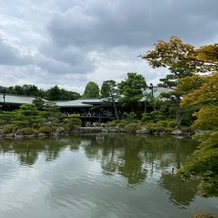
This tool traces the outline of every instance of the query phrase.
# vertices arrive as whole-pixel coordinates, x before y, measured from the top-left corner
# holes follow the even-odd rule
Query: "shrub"
[[[93,125],[95,127],[100,127],[102,125],[100,123],[96,122],[94,122]]]
[[[65,125],[64,127],[63,125],[64,130],[69,132],[70,130],[70,128],[69,127]]]
[[[151,114],[149,113],[143,113],[142,116],[142,120],[141,118],[142,122],[146,123],[150,121],[152,118]]]
[[[133,123],[129,124],[125,126],[125,130],[129,132],[135,132],[137,130],[141,129],[141,125],[138,123]]]
[[[126,125],[126,124],[122,122],[122,123],[117,124],[117,127],[121,129],[124,129]]]
[[[65,131],[64,127],[59,127],[59,130],[64,131]]]
[[[147,125],[146,123],[146,127],[145,125],[146,129],[147,129],[152,133],[154,133],[156,130],[156,124],[154,123],[148,123]]]
[[[37,135],[39,134],[39,130],[34,129],[34,134]]]
[[[1,127],[4,133],[7,134],[14,132],[13,131],[13,124],[6,124]]]
[[[79,119],[78,115],[74,114],[71,114],[69,118],[64,119],[64,122],[68,124],[68,127],[72,130],[76,128],[78,128],[82,126],[82,122],[80,118]]]
[[[125,118],[126,122],[131,123],[136,121],[137,120],[137,116],[134,112],[130,112],[129,114],[125,112],[124,113],[124,120]]]
[[[28,128],[23,128],[22,130],[25,136],[26,135],[30,135],[34,133],[34,130],[32,128],[26,127]]]
[[[105,126],[108,127],[113,127],[117,126],[117,123],[113,121],[110,121],[106,123]]]
[[[48,134],[52,131],[50,127],[46,125],[44,125],[39,128],[39,133],[44,133]]]
[[[156,125],[155,130],[157,132],[161,132],[165,131],[166,128],[162,126],[158,125]]]
[[[33,130],[34,129],[38,129],[39,127],[39,125],[35,123],[32,125]]]
[[[177,122],[175,121],[169,121],[168,126],[172,128],[175,128],[177,126]]]
[[[16,125],[14,125],[13,128],[13,132],[15,132],[20,128]]]
[[[51,126],[51,131],[54,132],[56,131],[58,127],[56,126]]]
[[[167,133],[171,133],[173,130],[173,128],[168,127],[166,128],[165,129],[166,134]]]
[[[183,126],[179,129],[181,129],[181,131],[189,133],[193,133],[193,132],[190,127],[184,126]]]
[[[158,121],[157,124],[159,126],[167,127],[167,121],[165,120],[160,120],[162,121]]]

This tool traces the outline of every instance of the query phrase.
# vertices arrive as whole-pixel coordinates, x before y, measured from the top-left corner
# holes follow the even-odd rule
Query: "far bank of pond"
[[[123,217],[145,217],[160,218],[189,217],[195,213],[207,211],[218,217],[218,198],[201,198],[197,193],[198,180],[194,178],[190,181],[184,181],[175,173],[177,168],[181,168],[199,144],[187,137],[158,136],[127,134],[105,134],[104,139],[96,139],[96,134],[78,135],[52,138],[52,137],[40,139],[36,138],[24,138],[20,139],[10,138],[0,138],[0,217],[13,218],[45,217],[49,218],[70,217],[81,217],[85,218],[96,217],[114,218]]]

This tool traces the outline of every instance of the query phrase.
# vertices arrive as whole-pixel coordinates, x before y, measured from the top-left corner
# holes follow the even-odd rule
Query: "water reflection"
[[[171,202],[177,207],[183,208],[189,206],[194,200],[196,196],[198,181],[195,179],[189,182],[185,182],[175,173],[177,168],[181,167],[185,161],[187,161],[197,146],[197,143],[187,138],[183,138],[144,136],[139,136],[123,134],[111,134],[105,135],[104,140],[98,141],[94,135],[79,135],[71,137],[15,140],[13,139],[0,139],[0,163],[2,163],[0,178],[7,184],[5,178],[9,176],[9,161],[4,161],[4,155],[15,156],[19,162],[20,166],[25,166],[37,169],[40,176],[35,177],[39,180],[29,183],[30,186],[38,184],[41,189],[45,189],[49,194],[44,197],[49,206],[55,208],[66,204],[70,211],[73,204],[78,206],[76,210],[80,216],[85,207],[80,204],[85,202],[86,206],[93,205],[104,204],[106,208],[112,200],[117,202],[122,208],[128,207],[128,204],[122,205],[128,199],[134,199],[132,195],[128,198],[129,192],[120,194],[120,190],[126,189],[132,191],[142,190],[137,194],[143,196],[150,189],[160,194],[154,186],[163,191]],[[54,163],[58,161],[55,166],[56,172],[51,171],[49,167],[46,163]],[[157,205],[159,199],[164,197],[153,195],[149,196]],[[137,205],[143,213],[139,212],[142,216],[145,212],[143,209],[143,204]],[[37,160],[40,160],[40,168],[37,164]],[[31,180],[28,176],[26,183]],[[110,200],[110,193],[114,193]],[[41,188],[42,184],[47,188]],[[24,172],[28,173],[26,167]],[[120,214],[122,218],[125,214]],[[80,212],[78,208],[82,208]],[[111,217],[110,213],[107,217]],[[117,196],[116,200],[113,198]],[[159,210],[165,210],[160,208]]]

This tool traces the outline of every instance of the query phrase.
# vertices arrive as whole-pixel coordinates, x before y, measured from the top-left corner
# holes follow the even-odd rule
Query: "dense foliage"
[[[99,98],[99,89],[98,85],[94,82],[90,81],[86,86],[84,92],[82,96],[82,98]]]
[[[18,85],[12,86],[6,89],[1,89],[1,93],[2,92],[9,94],[12,94],[29,96],[33,96],[44,99],[53,101],[58,100],[75,100],[80,98],[81,97],[79,93],[71,91],[65,90],[66,89],[61,89],[56,85],[53,87],[47,90],[38,89],[38,87],[34,85],[29,85],[25,84],[21,86]]]
[[[124,108],[125,107],[130,107],[132,112],[133,111],[141,107],[141,103],[143,96],[143,94],[147,86],[146,82],[143,76],[139,74],[135,73],[127,73],[127,79],[122,81],[118,84],[118,91],[119,95],[120,95],[118,100]]]

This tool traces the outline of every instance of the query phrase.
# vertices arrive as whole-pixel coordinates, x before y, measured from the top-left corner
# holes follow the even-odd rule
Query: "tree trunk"
[[[115,113],[116,119],[120,119],[119,118],[117,110],[116,103],[115,103],[113,95],[111,95],[111,98],[114,109]]]
[[[181,117],[180,110],[180,96],[176,96],[175,104],[176,110],[176,121],[178,125],[179,125]]]

